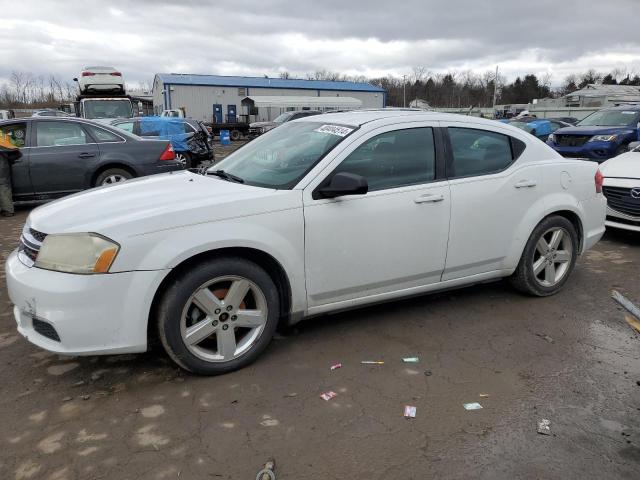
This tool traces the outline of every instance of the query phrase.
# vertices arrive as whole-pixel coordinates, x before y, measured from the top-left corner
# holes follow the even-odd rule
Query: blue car
[[[549,136],[546,143],[563,156],[570,157],[584,158],[600,162],[616,156],[627,151],[629,143],[640,140],[640,105],[623,105],[604,109],[593,113],[572,127],[561,128]]]

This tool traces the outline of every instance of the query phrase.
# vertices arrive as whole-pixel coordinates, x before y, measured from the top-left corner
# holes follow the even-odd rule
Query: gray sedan
[[[13,197],[15,202],[47,201],[96,186],[107,185],[132,178],[183,169],[182,164],[175,159],[175,153],[167,140],[144,140],[119,129],[78,118],[33,117],[0,121],[0,131],[9,137],[14,145],[19,146],[23,157],[12,164]]]

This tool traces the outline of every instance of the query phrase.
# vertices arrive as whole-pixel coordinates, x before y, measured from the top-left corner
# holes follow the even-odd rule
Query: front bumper
[[[147,349],[147,324],[153,297],[167,271],[139,271],[97,275],[77,275],[50,271],[24,265],[13,251],[6,262],[6,278],[9,296],[14,306],[14,313],[19,333],[32,343],[42,348],[59,354],[76,355],[86,355],[141,352]]]
[[[564,157],[579,158],[583,158],[602,162],[616,155],[616,151],[619,146],[618,144],[610,142],[588,142],[580,146],[561,146],[549,141],[545,142]]]
[[[615,210],[609,207],[607,207],[606,219],[605,224],[608,227],[627,230],[638,232],[640,232],[640,217],[631,216]]]

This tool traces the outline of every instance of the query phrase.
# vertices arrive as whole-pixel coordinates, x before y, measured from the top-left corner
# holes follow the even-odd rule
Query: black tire
[[[621,145],[616,151],[614,156],[616,156],[620,155],[629,151],[629,149],[628,145]]]
[[[174,279],[166,289],[159,305],[157,317],[159,336],[165,351],[180,367],[190,372],[201,375],[216,375],[235,371],[252,363],[267,347],[275,333],[279,318],[279,297],[277,288],[269,274],[256,264],[241,258],[227,257],[212,260],[189,269]],[[261,290],[267,305],[267,319],[263,330],[243,354],[228,361],[208,361],[197,356],[186,346],[181,333],[182,316],[191,296],[210,280],[226,276],[236,276],[245,278],[254,283]]]
[[[238,130],[233,130],[230,132],[230,136],[231,140],[236,141],[240,140],[242,137],[242,133]]]
[[[130,171],[120,168],[109,168],[98,175],[94,184],[95,187],[113,183],[117,183],[120,181],[122,181],[133,178],[134,176]],[[119,179],[118,182],[111,182],[108,180],[111,178],[115,178]]]
[[[553,215],[542,220],[534,229],[525,247],[518,265],[515,271],[509,278],[511,285],[518,290],[527,294],[541,297],[553,295],[561,290],[572,273],[580,247],[577,233],[574,225],[564,217]],[[539,257],[538,242],[544,235],[547,239],[551,229],[561,229],[567,234],[571,245],[570,259],[562,276],[555,284],[549,286],[543,285],[534,272],[534,266],[535,256]],[[552,257],[549,261],[554,261]]]

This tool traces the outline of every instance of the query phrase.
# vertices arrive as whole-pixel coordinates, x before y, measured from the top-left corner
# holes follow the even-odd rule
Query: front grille
[[[555,134],[556,143],[560,146],[567,147],[572,147],[581,146],[585,144],[591,137],[591,136],[570,135],[566,134]]]
[[[34,318],[32,320],[34,330],[41,335],[52,340],[59,342],[61,341],[59,336],[57,332],[53,326],[47,322]]]
[[[634,217],[640,217],[640,198],[633,198],[631,195],[631,188],[604,186],[603,189],[603,193],[607,199],[607,205],[613,210]]]
[[[23,258],[23,263],[26,263],[29,267],[33,265],[36,259],[41,246],[47,234],[38,231],[31,228],[24,228],[18,251],[22,254],[19,258]]]

